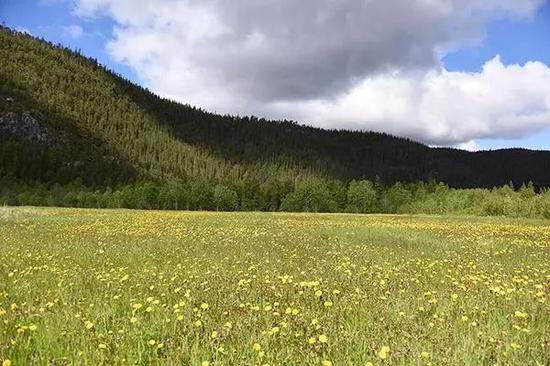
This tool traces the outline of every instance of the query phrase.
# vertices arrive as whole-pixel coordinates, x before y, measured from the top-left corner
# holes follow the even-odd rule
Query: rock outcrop
[[[7,133],[39,144],[48,147],[53,147],[58,143],[57,139],[51,131],[46,122],[32,115],[29,111],[21,113],[9,112],[0,115],[0,132]]]

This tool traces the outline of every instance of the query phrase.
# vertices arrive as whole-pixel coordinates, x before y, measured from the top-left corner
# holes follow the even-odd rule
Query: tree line
[[[56,184],[52,186],[43,184],[27,185],[5,177],[0,180],[0,205],[19,205],[100,208],[157,209],[168,210],[263,211],[324,212],[422,214],[441,214],[543,218],[550,218],[550,190],[544,189],[537,192],[532,183],[515,188],[510,184],[490,189],[454,189],[445,184],[433,181],[426,183],[396,183],[390,186],[383,185],[380,180],[353,180],[348,185],[324,180],[311,178],[298,182],[292,187],[277,187],[266,185],[256,191],[248,190],[241,186],[229,186],[204,180],[191,181],[139,182],[114,188],[90,189],[77,180],[65,185]]]

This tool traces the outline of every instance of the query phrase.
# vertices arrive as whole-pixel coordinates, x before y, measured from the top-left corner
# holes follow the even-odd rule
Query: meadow
[[[550,365],[550,226],[548,221],[519,219],[384,215],[180,212],[34,208],[0,208],[0,359],[5,365],[335,365]]]

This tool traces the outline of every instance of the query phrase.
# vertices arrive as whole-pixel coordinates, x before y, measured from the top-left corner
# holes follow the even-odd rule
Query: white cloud
[[[530,18],[544,0],[384,0],[300,0],[240,0],[228,1],[206,0],[76,0],[75,13],[86,18],[102,14],[112,17],[117,25],[113,38],[107,45],[113,59],[131,66],[152,90],[164,96],[224,113],[264,115],[275,118],[286,117],[322,127],[378,130],[412,137],[431,144],[475,147],[473,140],[483,137],[518,137],[538,131],[549,124],[548,101],[550,97],[548,67],[539,63],[505,66],[496,58],[488,62],[480,73],[447,72],[439,60],[447,51],[478,42],[483,38],[485,23],[495,17]]]
[[[25,33],[29,35],[32,35],[31,31],[28,29],[27,28],[18,26],[19,27],[15,27],[15,29],[16,31],[21,33]]]
[[[513,65],[505,66],[498,56],[485,64],[480,72],[473,73],[432,70],[422,74],[393,73],[366,78],[361,84],[334,100],[322,99],[305,102],[278,102],[270,105],[272,113],[287,116],[298,114],[299,119],[315,125],[332,128],[370,129],[408,136],[436,145],[457,145],[467,142],[462,147],[474,147],[472,140],[493,137],[509,138],[526,136],[550,126],[550,67],[539,62],[530,62],[524,65]]]
[[[65,29],[64,30],[71,38],[76,39],[80,38],[83,34],[84,31],[82,27],[78,25],[74,25],[74,24],[63,28]]]

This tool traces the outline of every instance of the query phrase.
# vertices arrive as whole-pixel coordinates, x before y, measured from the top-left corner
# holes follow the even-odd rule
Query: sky
[[[79,50],[127,78],[163,96],[221,113],[263,116],[276,119],[293,119],[302,123],[325,128],[371,130],[409,137],[433,146],[452,146],[472,150],[517,147],[550,150],[550,0],[300,0],[231,0],[0,0],[0,21],[12,28]]]

